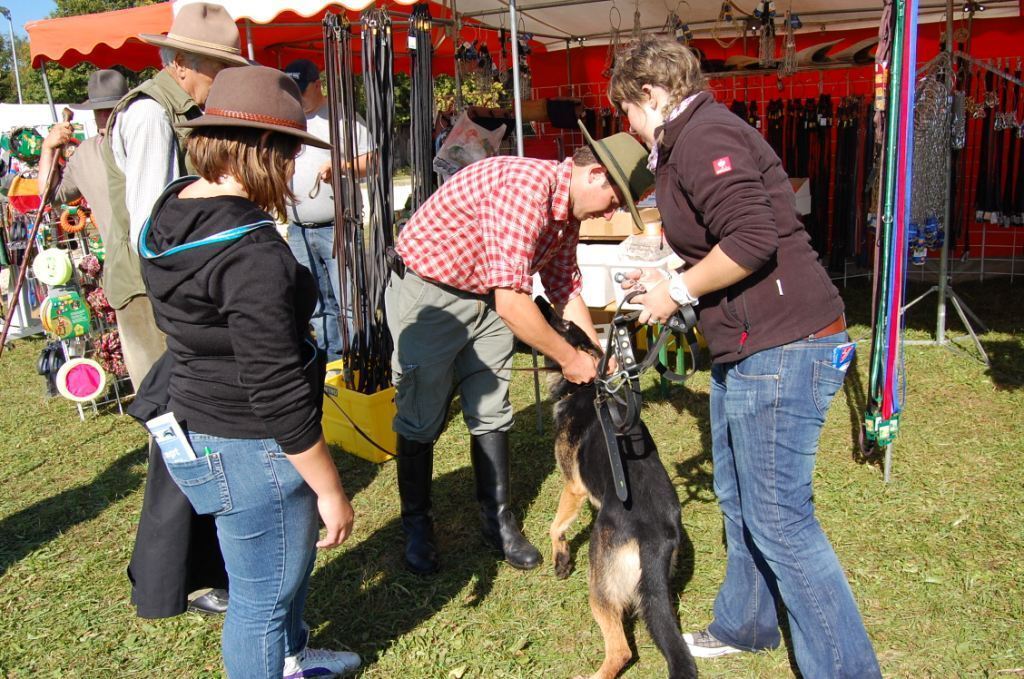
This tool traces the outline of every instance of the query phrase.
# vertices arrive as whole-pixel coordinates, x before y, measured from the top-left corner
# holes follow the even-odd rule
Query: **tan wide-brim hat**
[[[587,143],[605,168],[608,175],[620,190],[638,228],[643,229],[644,225],[635,204],[653,187],[655,179],[648,167],[649,154],[646,148],[629,133],[622,132],[595,141],[581,120],[577,121]]]
[[[248,127],[273,131],[295,136],[306,144],[326,149],[331,148],[330,144],[306,131],[306,117],[303,111],[300,92],[294,80],[281,71],[269,67],[253,65],[227,68],[220,71],[213,81],[202,116],[176,125],[180,128],[227,127]]]
[[[140,34],[138,38],[147,43],[160,47],[167,47],[202,56],[234,65],[247,65],[251,63],[241,55],[240,39],[237,27],[234,21],[222,6],[208,3],[194,3],[183,6],[174,19],[167,35],[151,34]]]

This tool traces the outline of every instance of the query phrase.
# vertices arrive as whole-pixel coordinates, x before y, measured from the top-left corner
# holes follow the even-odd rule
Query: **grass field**
[[[988,282],[984,287],[960,286],[960,292],[992,329],[982,340],[993,358],[992,368],[947,347],[910,347],[905,360],[909,380],[903,430],[895,445],[893,482],[883,485],[878,459],[859,459],[854,440],[864,396],[868,343],[860,344],[861,362],[832,406],[818,458],[815,489],[818,514],[848,574],[886,677],[1024,677],[1024,324],[1018,286]],[[110,414],[80,422],[70,402],[43,399],[43,381],[33,371],[41,341],[19,341],[0,364],[0,677],[220,677],[219,621],[194,614],[149,622],[135,618],[125,574],[142,497],[145,473],[144,433],[133,421]],[[602,653],[601,637],[588,609],[586,571],[589,511],[569,534],[578,568],[567,581],[555,580],[549,564],[525,574],[495,561],[478,539],[466,429],[456,417],[438,444],[435,468],[435,508],[444,571],[433,578],[418,578],[403,571],[394,464],[372,465],[337,451],[336,458],[357,512],[356,533],[342,549],[322,554],[313,577],[307,615],[317,646],[355,649],[366,661],[362,678],[570,677],[597,669]],[[707,404],[708,372],[663,398],[649,375],[646,419],[680,495],[688,538],[676,578],[679,614],[684,630],[706,625],[725,564],[720,518],[711,486]],[[514,494],[528,536],[547,552],[547,528],[556,508],[560,484],[551,449],[549,403],[541,404],[546,433],[537,435],[530,374],[517,373],[512,394],[518,415],[513,435]],[[789,654],[783,649],[698,663],[703,677],[792,677]],[[633,627],[637,659],[622,675],[629,679],[665,677],[665,665],[642,624]],[[867,287],[845,289],[855,339],[867,336]],[[925,338],[934,325],[933,296],[911,312],[909,337]]]

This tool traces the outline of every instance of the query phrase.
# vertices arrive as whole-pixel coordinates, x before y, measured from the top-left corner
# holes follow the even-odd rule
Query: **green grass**
[[[910,347],[907,353],[908,393],[903,429],[896,443],[892,484],[883,485],[878,460],[856,457],[852,426],[863,398],[865,359],[834,402],[821,443],[816,474],[817,513],[840,555],[887,677],[1001,677],[1024,673],[1024,464],[1024,353],[1019,288],[997,283],[959,290],[994,330],[982,337],[994,360],[992,369],[943,347]],[[33,372],[41,341],[19,341],[0,363],[0,677],[220,677],[219,621],[192,614],[155,622],[135,618],[125,573],[140,507],[145,470],[143,430],[126,418],[109,414],[80,421],[71,403],[43,398],[43,381]],[[570,536],[578,567],[567,581],[556,581],[548,565],[524,574],[495,561],[478,540],[466,427],[456,417],[438,444],[434,487],[443,572],[434,578],[417,578],[403,571],[394,464],[375,466],[339,452],[336,457],[357,512],[356,533],[343,548],[321,554],[313,578],[307,616],[318,646],[355,649],[366,659],[365,678],[569,677],[597,669],[602,653],[601,637],[587,607],[586,548],[590,514],[585,510]],[[707,371],[663,399],[651,388],[644,414],[680,495],[689,542],[676,577],[679,615],[685,629],[707,624],[724,565],[720,518],[712,490],[707,431]],[[560,483],[551,452],[549,403],[541,404],[546,433],[536,434],[531,376],[517,372],[512,396],[518,413],[514,434],[514,492],[528,535],[547,553],[547,528],[556,508]],[[698,663],[704,677],[792,677],[788,652],[784,649]],[[641,623],[633,628],[638,660],[622,675],[629,679],[666,676],[664,663]],[[856,337],[866,337],[867,288],[845,289]],[[913,310],[911,336],[925,339],[934,322],[934,296]]]

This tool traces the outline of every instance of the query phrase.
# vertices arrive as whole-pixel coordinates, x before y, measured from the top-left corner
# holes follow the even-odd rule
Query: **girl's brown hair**
[[[225,175],[235,178],[246,191],[250,200],[280,219],[286,218],[286,203],[296,199],[289,185],[295,159],[302,143],[290,135],[255,128],[210,126],[197,128],[190,134],[187,143],[188,154],[199,175],[208,181],[216,182]]]
[[[645,36],[623,48],[615,57],[615,64],[609,85],[609,100],[620,109],[624,101],[642,105],[648,98],[641,88],[645,85],[663,87],[669,94],[669,101],[663,114],[667,114],[684,99],[707,88],[707,82],[701,70],[698,56],[690,49],[665,36]]]

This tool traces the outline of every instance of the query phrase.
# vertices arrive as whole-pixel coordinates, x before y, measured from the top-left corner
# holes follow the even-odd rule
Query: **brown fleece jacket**
[[[734,261],[755,273],[729,288],[702,296],[696,311],[714,363],[735,362],[759,351],[787,344],[821,330],[843,314],[844,304],[821,264],[797,213],[792,186],[775,152],[758,132],[705,92],[699,95],[683,113],[660,128],[659,161],[656,174],[656,193],[667,242],[690,267],[705,257],[716,244]]]

